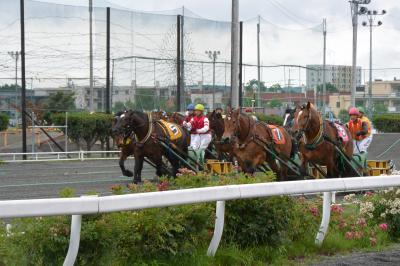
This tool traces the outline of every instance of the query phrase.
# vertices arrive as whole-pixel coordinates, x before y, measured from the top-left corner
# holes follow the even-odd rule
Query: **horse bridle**
[[[234,136],[239,137],[240,135],[240,120],[241,114],[239,111],[239,114],[237,118],[238,121],[237,130],[235,130]],[[250,134],[251,130],[251,118],[248,116],[246,116],[248,120],[249,127],[247,131],[247,134],[245,139],[247,139]]]
[[[130,121],[126,127],[125,126],[124,138],[125,140],[132,137],[134,134],[135,129],[138,129],[142,127],[146,126],[146,122],[136,125],[132,125],[132,124]],[[147,114],[147,121],[149,125],[149,127],[148,131],[146,135],[143,139],[139,141],[138,139],[137,143],[140,144],[144,144],[149,138],[151,134],[152,130],[152,119],[151,114]]]

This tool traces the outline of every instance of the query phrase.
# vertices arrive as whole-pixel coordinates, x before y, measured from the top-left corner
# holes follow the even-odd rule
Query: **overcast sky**
[[[240,19],[244,21],[244,61],[248,63],[256,63],[256,16],[261,15],[261,60],[263,64],[297,64],[301,65],[322,63],[322,34],[320,25],[323,18],[327,18],[327,64],[336,64],[351,65],[352,47],[352,33],[350,7],[348,0],[240,0]],[[229,21],[231,17],[231,0],[154,0],[138,1],[116,0],[93,0],[95,5],[101,7],[123,8],[165,14],[174,14],[179,13],[183,5],[186,9],[186,15],[212,20]],[[383,21],[383,26],[374,29],[373,42],[374,51],[373,60],[373,68],[393,68],[400,67],[400,0],[372,0],[367,8],[388,11],[385,16],[376,18]],[[119,48],[113,51],[114,57],[131,55],[129,54],[161,57],[174,49],[173,45],[168,46],[168,38],[160,33],[171,32],[174,21],[173,16],[170,22],[156,22],[152,17],[136,22],[134,48],[127,48],[122,45],[128,41],[116,35],[112,42]],[[188,33],[189,59],[207,60],[203,50],[221,50],[220,60],[230,60],[230,48],[229,23],[215,23],[211,21],[193,20],[192,29],[189,18],[185,27]],[[0,38],[15,34],[15,40],[6,41],[1,52],[18,49],[17,42],[19,35],[15,33],[15,29],[3,30],[18,16],[18,9],[5,11],[0,8]],[[365,18],[360,16],[358,35],[358,65],[368,69],[369,55],[369,30],[361,25]],[[62,50],[65,43],[53,43],[42,36],[36,40],[31,40],[29,48],[38,57],[43,55],[37,51],[44,50],[43,40]],[[381,70],[374,72],[374,78],[387,78],[400,77],[400,70]],[[55,27],[47,21],[35,21],[26,28],[43,29],[53,32]],[[62,4],[87,6],[88,0],[43,0],[41,1]],[[27,16],[51,15],[52,10],[38,8],[34,13],[27,9]],[[265,76],[275,77],[269,82],[280,81],[287,73],[272,74],[266,71]],[[60,32],[67,32],[77,24],[56,25]],[[47,66],[46,73],[54,75],[66,74],[65,69],[54,73],[52,67]],[[217,82],[221,83],[225,77],[224,70],[219,69]],[[304,73],[298,73],[299,78],[298,83],[304,83]],[[80,28],[84,28],[81,34],[86,34],[87,27],[80,21]],[[254,74],[254,69],[248,69],[247,80]],[[37,70],[36,75],[44,75],[45,70]],[[126,26],[127,21],[120,17],[120,23]],[[84,7],[80,12],[80,16],[86,16]],[[9,57],[2,66],[12,63]],[[70,68],[72,75],[79,73]],[[196,68],[193,75],[200,75]],[[75,42],[72,35],[69,42]],[[80,38],[83,46],[87,44]],[[96,40],[101,41],[100,34]],[[161,36],[156,40],[155,35]],[[67,8],[68,12],[73,12]]]

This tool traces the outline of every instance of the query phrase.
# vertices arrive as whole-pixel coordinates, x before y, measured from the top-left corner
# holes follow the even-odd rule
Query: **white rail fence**
[[[16,153],[0,153],[0,160],[3,162],[33,162],[56,161],[67,161],[78,160],[82,161],[89,160],[114,159],[116,159],[119,155],[121,151],[80,151],[58,152],[50,152]],[[25,161],[23,158],[25,154],[27,158]]]
[[[95,196],[90,196],[78,198],[61,198],[0,201],[0,218],[30,217],[64,215],[72,215],[70,240],[68,252],[63,265],[73,265],[77,257],[79,246],[82,215],[91,214],[145,209],[208,202],[216,202],[216,218],[213,237],[206,254],[213,256],[216,252],[222,236],[224,224],[225,204],[227,200],[245,199],[271,196],[305,194],[315,194],[324,191],[323,215],[320,227],[315,240],[316,245],[321,245],[327,232],[329,224],[332,191],[357,191],[400,186],[400,174],[391,176],[365,177],[312,180],[235,185],[156,192],[99,197]]]

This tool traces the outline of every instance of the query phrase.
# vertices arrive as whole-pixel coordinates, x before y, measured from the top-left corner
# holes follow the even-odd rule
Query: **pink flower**
[[[357,220],[357,224],[362,228],[366,227],[366,222],[365,218],[360,218]]]
[[[168,190],[168,187],[169,185],[167,181],[164,181],[160,182],[157,186],[157,190],[159,191],[163,191]]]
[[[375,246],[377,243],[377,239],[373,237],[372,238],[371,236],[370,241],[371,246]]]
[[[385,223],[381,223],[380,225],[379,223],[379,228],[383,231],[387,231],[388,227],[389,226]]]
[[[311,207],[310,209],[310,213],[311,212],[313,216],[318,216],[318,208],[316,207]]]
[[[363,234],[362,232],[355,232],[354,234],[354,238],[358,240],[362,238]]]
[[[364,196],[366,196],[366,197],[374,195],[375,194],[371,191],[366,191],[368,192],[365,192]]]
[[[348,240],[353,239],[355,235],[355,232],[351,231],[352,232],[349,231],[345,233],[345,238]]]
[[[343,208],[339,205],[333,205],[331,206],[331,210],[334,214],[335,213],[341,214],[343,212]]]

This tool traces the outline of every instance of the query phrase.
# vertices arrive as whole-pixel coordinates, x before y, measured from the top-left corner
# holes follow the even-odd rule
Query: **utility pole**
[[[260,15],[258,16],[257,31],[257,73],[258,81],[257,79],[258,92],[257,99],[258,99],[257,103],[257,107],[261,107],[261,82],[260,84],[261,75],[260,56]]]
[[[185,9],[183,5],[182,8],[182,12],[181,23],[180,32],[181,36],[180,40],[181,44],[180,43],[181,53],[181,84],[182,82],[181,89],[182,94],[181,97],[181,102],[182,100],[181,106],[184,108],[186,108],[185,103],[186,103],[185,98],[186,94],[185,83],[185,61],[184,50],[185,52],[184,45],[184,23]]]
[[[374,24],[376,16],[378,15],[382,15],[386,14],[386,13],[385,9],[380,12],[379,12],[375,10],[371,11],[372,10],[368,10],[366,14],[368,18],[368,22],[363,22],[362,24],[365,28],[365,26],[369,26],[370,30],[370,47],[369,74],[368,95],[368,101],[367,106],[368,110],[372,111],[373,106],[372,101],[372,28],[381,26],[383,24],[380,20],[375,24]]]
[[[232,0],[232,6],[231,39],[231,108],[235,108],[239,107],[239,88],[238,84],[239,78],[239,24],[239,0]]]
[[[15,52],[12,51],[7,53],[10,55],[14,60],[15,58],[15,106],[18,106],[18,63],[19,57],[21,53],[19,51],[15,51]],[[18,112],[16,109],[15,112],[16,125],[18,125]]]
[[[213,65],[213,92],[212,105],[212,109],[215,109],[215,94],[216,90],[215,85],[215,68],[216,60],[218,56],[219,54],[220,56],[220,51],[205,51],[205,53],[210,57],[208,58],[212,59]]]
[[[94,98],[93,79],[93,45],[92,26],[92,17],[93,9],[92,0],[89,0],[89,18],[90,24],[89,28],[90,50],[90,85],[89,83],[90,91],[90,105],[89,103],[90,112],[94,112],[94,102],[93,98]]]
[[[370,0],[350,0],[351,12],[352,17],[353,35],[353,44],[352,65],[352,71],[351,92],[351,106],[355,106],[355,98],[357,82],[357,66],[356,68],[357,62],[357,37],[358,15],[360,14],[364,14],[368,11],[366,7],[360,7],[359,9],[359,4],[368,4],[372,1]]]
[[[324,40],[323,45],[323,72],[322,76],[323,80],[323,101],[322,99],[323,104],[322,108],[324,116],[326,112],[326,98],[327,94],[326,89],[326,20],[324,17],[323,22],[323,36]]]
[[[20,0],[20,15],[21,37],[21,102],[22,130],[22,152],[25,153],[27,152],[26,123],[26,100],[25,98],[26,94],[26,90],[25,67],[25,22],[24,1],[26,0]],[[23,160],[26,160],[27,158],[26,154],[23,155]],[[33,119],[32,118],[32,123],[34,123]]]

